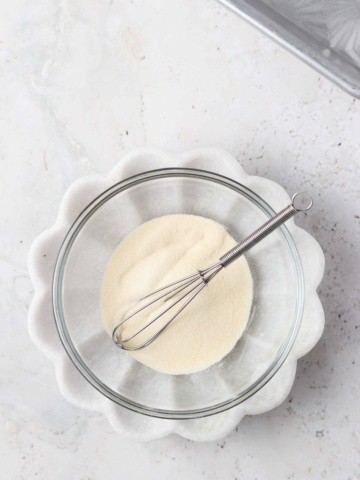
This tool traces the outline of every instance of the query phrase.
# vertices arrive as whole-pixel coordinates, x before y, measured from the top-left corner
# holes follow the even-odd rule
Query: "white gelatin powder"
[[[101,301],[103,320],[109,335],[125,315],[132,311],[131,302],[154,289],[193,273],[208,266],[235,245],[235,241],[220,224],[200,216],[178,214],[160,217],[145,223],[130,233],[119,245],[110,259],[104,275],[101,294]],[[250,313],[252,301],[252,277],[246,260],[242,256],[220,272],[153,343],[143,349],[130,353],[133,357],[146,366],[161,372],[171,374],[187,374],[202,370],[221,360],[233,348],[245,329]],[[146,310],[146,316],[139,315],[125,323],[122,334],[124,339],[168,305],[157,303],[155,309]],[[170,311],[161,321],[157,322],[132,341],[133,345],[146,339],[169,318]]]

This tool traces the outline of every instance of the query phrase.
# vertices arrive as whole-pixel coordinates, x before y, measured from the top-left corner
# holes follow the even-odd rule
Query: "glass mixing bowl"
[[[273,209],[252,190],[228,178],[202,170],[169,168],[147,172],[119,182],[94,199],[80,214],[69,230],[59,251],[53,278],[53,307],[56,324],[63,345],[74,365],[92,386],[111,400],[131,410],[151,416],[176,419],[197,418],[221,412],[239,404],[254,394],[270,380],[286,359],[293,345],[300,326],[304,301],[302,265],[293,239],[285,225],[280,227],[246,254],[254,282],[254,295],[250,318],[246,329],[236,346],[223,360],[203,371],[189,375],[168,375],[157,372],[137,362],[126,352],[116,347],[104,329],[100,308],[100,290],[105,267],[116,246],[130,232],[144,222],[163,215],[181,213],[200,215],[221,223],[238,242],[275,214]]]

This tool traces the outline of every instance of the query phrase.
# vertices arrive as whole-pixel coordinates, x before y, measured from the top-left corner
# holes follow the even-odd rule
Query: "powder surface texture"
[[[143,224],[126,236],[116,249],[109,261],[104,275],[101,293],[101,304],[103,321],[110,336],[114,328],[123,318],[134,310],[132,302],[145,294],[208,266],[217,261],[219,257],[235,245],[235,241],[220,224],[199,216],[180,214],[158,217]],[[251,274],[246,259],[242,257],[223,269],[158,337],[153,343],[142,349],[130,353],[136,359],[143,364],[155,370],[169,374],[190,374],[204,369],[219,361],[230,352],[244,332],[251,310],[253,287]],[[128,337],[179,297],[175,297],[164,303],[157,303],[145,310],[146,314],[137,315],[125,323],[122,332],[122,339]],[[152,335],[176,310],[172,310],[127,345],[137,345]]]

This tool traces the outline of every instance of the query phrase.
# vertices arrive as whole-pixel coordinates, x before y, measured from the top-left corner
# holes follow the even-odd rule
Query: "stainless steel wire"
[[[117,324],[112,333],[112,338],[115,344],[120,348],[124,350],[133,351],[144,348],[153,342],[180,314],[221,270],[238,258],[298,212],[309,210],[313,203],[312,199],[309,194],[299,192],[293,195],[291,204],[286,207],[276,215],[256,230],[244,240],[222,256],[218,261],[202,270],[161,287],[151,292],[146,294],[133,303],[132,306],[141,305],[134,311],[130,313]],[[173,302],[153,318],[152,318],[128,337],[122,338],[122,326],[127,322],[147,309],[152,305],[158,302],[165,303],[174,298]],[[164,321],[157,330],[146,339],[141,341],[136,345],[128,344],[152,325],[177,306],[174,313],[169,314],[170,318]],[[144,300],[149,300],[142,305],[141,304]]]

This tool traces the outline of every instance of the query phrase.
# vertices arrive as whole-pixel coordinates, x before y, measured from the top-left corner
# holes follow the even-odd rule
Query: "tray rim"
[[[252,6],[245,0],[227,0],[216,0],[221,4],[238,15],[256,28],[289,51],[350,95],[356,98],[360,99],[360,74],[354,66],[349,63],[348,65],[352,70],[359,75],[359,84],[354,83],[352,80],[345,79],[341,74],[340,67],[330,62],[326,62],[326,58],[321,55],[306,42],[286,28],[267,16],[257,8]],[[333,52],[331,53],[343,62],[344,57]],[[301,31],[301,28],[292,23],[295,29]],[[319,42],[317,38],[311,37],[314,41]],[[289,23],[293,22],[283,17]],[[271,8],[264,4],[264,8]],[[327,48],[324,44],[324,48]]]

